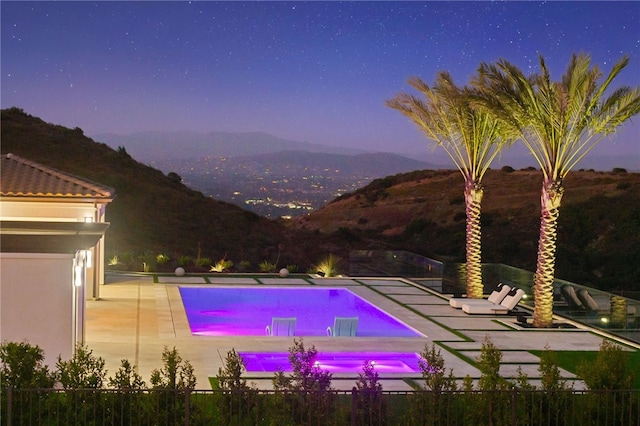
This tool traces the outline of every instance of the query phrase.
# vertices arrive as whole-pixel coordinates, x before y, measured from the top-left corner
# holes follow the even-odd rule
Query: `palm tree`
[[[564,190],[563,181],[570,170],[606,136],[614,132],[617,127],[640,111],[640,88],[621,87],[605,95],[611,83],[628,64],[630,60],[625,56],[617,62],[601,84],[602,73],[597,66],[591,67],[590,55],[574,54],[561,80],[557,82],[552,81],[543,57],[539,57],[540,73],[527,77],[514,65],[502,59],[495,64],[481,64],[474,86],[481,88],[472,93],[472,103],[477,103],[515,128],[542,170],[543,180],[541,199],[541,221],[534,286],[535,307],[534,314],[534,327],[552,327],[553,315],[553,287],[555,266],[558,214]]]
[[[481,263],[481,230],[480,219],[483,190],[482,179],[493,160],[505,144],[513,141],[516,137],[509,134],[510,128],[486,112],[472,108],[463,94],[465,90],[456,86],[447,72],[437,73],[435,84],[431,87],[418,78],[411,78],[408,83],[424,96],[425,100],[409,94],[400,94],[386,102],[387,106],[398,110],[413,121],[435,145],[442,148],[451,159],[463,176],[465,183],[464,191],[466,207],[466,285],[467,297],[480,299],[483,295]]]

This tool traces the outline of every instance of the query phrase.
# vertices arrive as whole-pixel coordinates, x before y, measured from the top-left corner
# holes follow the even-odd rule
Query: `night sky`
[[[429,143],[409,120],[383,103],[399,92],[411,91],[406,82],[411,75],[432,83],[437,71],[449,70],[460,85],[466,84],[481,62],[505,58],[527,71],[536,71],[539,52],[545,57],[555,80],[560,78],[573,52],[586,52],[606,72],[625,53],[632,61],[613,86],[640,86],[640,2],[240,2],[1,2],[1,107],[16,106],[51,123],[82,128],[88,136],[104,133],[126,134],[149,130],[232,131],[262,131],[287,139],[381,151],[422,153],[427,160]],[[613,143],[596,151],[620,154],[640,152],[640,116],[621,130]]]

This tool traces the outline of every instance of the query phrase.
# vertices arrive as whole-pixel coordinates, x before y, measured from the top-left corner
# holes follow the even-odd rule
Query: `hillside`
[[[133,268],[140,269],[143,262],[162,252],[174,258],[183,255],[208,257],[214,262],[225,257],[235,262],[249,261],[253,270],[264,260],[280,265],[296,264],[302,272],[331,252],[346,260],[351,249],[385,249],[406,250],[440,260],[457,262],[464,259],[464,222],[463,181],[458,171],[442,170],[416,171],[377,179],[357,191],[340,197],[314,213],[288,222],[272,221],[228,203],[214,200],[184,186],[175,172],[167,174],[133,160],[125,149],[114,149],[85,137],[81,129],[71,129],[47,123],[18,109],[2,110],[2,154],[9,152],[115,188],[117,198],[107,207],[107,220],[112,223],[107,232],[106,255],[131,255]],[[605,289],[640,290],[640,173],[577,171],[569,173],[560,216],[556,276]],[[531,270],[535,268],[539,221],[539,194],[542,177],[538,170],[513,171],[507,167],[487,173],[483,206],[483,261],[509,264]],[[345,261],[343,271],[349,271]]]
[[[282,225],[230,204],[209,198],[184,186],[176,175],[168,174],[136,162],[124,149],[116,150],[85,137],[81,129],[71,129],[47,123],[18,109],[2,110],[1,136],[2,140],[1,150],[3,154],[10,152],[28,159],[113,187],[116,191],[115,200],[107,206],[107,219],[111,224],[106,234],[106,254],[108,258],[116,254],[122,259],[131,258],[132,267],[138,267],[163,252],[174,259],[182,255],[207,257],[214,261],[226,258],[238,262],[245,260],[256,266],[265,259],[274,262],[280,250],[282,263],[305,264],[309,262],[302,249],[309,239],[292,240]],[[311,245],[321,249],[322,245],[315,241]]]
[[[463,181],[458,171],[435,171],[425,170],[378,179],[363,189],[339,198],[319,211],[294,221],[291,225],[298,229],[339,236],[361,246],[384,246],[417,253],[440,260],[464,261],[465,211],[463,196]],[[640,173],[608,173],[581,170],[570,173],[565,181],[566,189],[560,213],[556,276],[597,287],[640,290]],[[533,271],[535,267],[540,215],[539,201],[542,177],[539,170],[529,169],[517,171],[506,168],[489,171],[486,177],[482,219],[483,231],[483,261],[508,264]]]

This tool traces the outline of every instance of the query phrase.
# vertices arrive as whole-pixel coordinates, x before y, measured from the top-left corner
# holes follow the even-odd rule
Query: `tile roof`
[[[10,153],[1,156],[0,175],[0,196],[19,197],[54,197],[77,198],[96,198],[108,200],[112,199],[115,193],[115,189],[33,162]]]

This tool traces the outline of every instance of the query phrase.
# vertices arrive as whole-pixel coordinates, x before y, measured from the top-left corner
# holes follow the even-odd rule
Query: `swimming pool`
[[[333,325],[335,316],[348,317],[355,316],[359,317],[357,337],[424,337],[422,334],[347,289],[296,287],[191,287],[181,286],[179,289],[192,334],[214,336],[265,336],[265,325],[270,325],[272,317],[297,317],[295,336],[326,336],[326,328]]]
[[[404,352],[392,352],[388,353],[376,352],[371,353],[348,352],[344,353],[317,353],[316,364],[320,369],[334,373],[355,373],[362,372],[365,361],[372,364],[376,372],[383,373],[420,373],[419,361],[421,357],[416,353]],[[277,353],[257,352],[239,352],[238,354],[243,358],[247,372],[276,372],[279,368],[284,372],[292,372],[287,353],[281,352]]]

